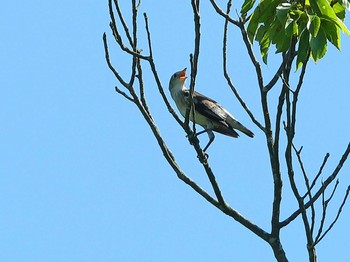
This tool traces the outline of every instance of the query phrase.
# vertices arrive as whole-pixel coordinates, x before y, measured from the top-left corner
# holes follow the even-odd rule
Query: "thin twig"
[[[132,43],[133,51],[134,51],[138,53],[142,52],[141,51],[137,49],[137,25],[138,7],[135,0],[132,0],[132,19],[133,37]],[[140,5],[140,2],[139,3]]]
[[[105,53],[105,57],[107,64],[109,68],[113,73],[114,75],[117,79],[124,87],[129,88],[128,83],[126,83],[117,71],[113,66],[110,59],[109,53],[107,40],[106,33],[104,33],[103,36],[103,40]]]
[[[264,91],[267,92],[271,90],[275,85],[280,77],[282,73],[282,71],[285,65],[284,63],[284,59],[283,59],[281,64],[274,76],[270,81],[264,88]]]
[[[122,50],[131,55],[140,58],[138,59],[148,60],[150,59],[149,56],[142,55],[140,54],[141,50],[134,51],[129,49],[129,48],[125,46],[120,38],[120,36],[115,26],[111,23],[110,26],[111,28],[116,41],[119,45]]]
[[[321,195],[322,193],[328,186],[337,176],[342,168],[350,153],[350,144],[349,142],[346,149],[338,163],[338,164],[330,176],[326,179],[321,187],[314,195],[311,200],[310,200],[304,204],[305,208],[306,209],[310,207]],[[300,208],[294,212],[287,218],[281,222],[280,223],[280,227],[283,227],[287,225],[300,215],[301,211]]]
[[[325,198],[325,190],[322,194],[322,215],[318,232],[315,238],[315,242],[317,242],[321,235],[323,230],[324,225],[326,218],[328,205],[331,199],[332,199],[339,184],[339,180],[337,180],[334,187],[332,192],[330,196],[326,201]]]
[[[193,106],[192,97],[194,90],[197,72],[200,47],[201,34],[200,29],[201,26],[200,21],[200,15],[199,10],[200,6],[200,0],[191,0],[191,3],[194,16],[195,41],[194,52],[190,57],[191,63],[191,70],[190,93],[190,104]],[[222,195],[221,191],[217,182],[215,176],[207,162],[206,158],[204,161],[199,157],[202,164],[207,174],[216,196],[223,209],[225,209],[227,205]],[[200,148],[195,145],[196,150],[199,156],[204,156],[203,152],[198,152]],[[190,112],[186,112],[186,118],[188,120]],[[195,109],[193,107],[192,112],[194,114]],[[193,126],[194,131],[195,133],[195,126]],[[195,119],[192,120],[195,122]]]
[[[227,45],[228,25],[228,19],[225,19],[224,29],[223,42],[223,65],[224,77],[226,78],[227,82],[231,89],[234,94],[241,105],[250,117],[253,122],[254,123],[265,133],[265,129],[262,125],[255,117],[247,105],[238,92],[233,83],[227,69]],[[225,12],[229,15],[232,4],[232,0],[229,0],[227,4],[227,12]]]
[[[123,91],[116,86],[115,87],[115,91],[123,96],[127,99],[132,102],[135,102],[134,99],[129,96]]]
[[[290,86],[288,82],[286,81],[282,75],[280,75],[280,79],[282,80],[284,87],[285,88],[286,88],[292,93],[294,93],[294,91]]]
[[[159,93],[160,93],[162,98],[165,103],[168,110],[177,122],[179,125],[183,127],[183,123],[182,121],[173,108],[170,103],[165,93],[159,76],[154,62],[152,48],[151,34],[150,32],[148,18],[146,13],[143,13],[144,17],[146,31],[147,35],[148,47],[150,55],[150,59],[148,61],[150,65],[152,73],[157,85]]]
[[[143,72],[141,64],[141,62],[138,58],[137,61],[137,76],[139,84],[140,96],[140,100],[145,109],[150,116],[151,116],[150,113],[149,108],[146,101],[144,90],[143,76]]]
[[[153,58],[153,54],[151,41],[151,37],[149,27],[147,14],[145,13],[143,13],[145,22],[146,33],[147,33],[148,46],[150,58],[154,59]]]
[[[185,117],[184,125],[189,125],[190,114],[191,114],[192,124],[193,135],[195,136],[196,132],[196,113],[195,106],[193,100],[194,87],[195,83],[191,84],[193,85],[190,85],[189,105],[186,112]],[[193,54],[190,54],[190,58],[191,72],[196,71],[195,69],[196,65],[195,67],[193,59]]]
[[[321,174],[322,174],[323,169],[330,155],[331,154],[327,153],[324,158],[319,170],[317,174],[313,180],[310,186],[310,191],[312,190]],[[304,199],[308,194],[308,192],[306,192],[303,196]]]
[[[210,0],[211,3],[217,13],[233,24],[237,26],[239,26],[239,22],[238,21],[234,19],[229,16],[229,13],[225,13],[217,4],[215,1],[216,0]]]
[[[287,164],[289,182],[293,193],[297,201],[300,210],[306,236],[307,242],[307,248],[310,261],[314,261],[316,257],[316,252],[314,246],[314,241],[310,223],[304,202],[304,200],[301,196],[295,181],[293,162],[292,151],[293,140],[295,135],[296,113],[298,96],[301,84],[300,83],[299,90],[293,91],[293,99],[294,100],[290,101],[290,92],[285,92],[286,98],[286,109],[287,123],[285,128],[287,137],[287,144],[285,152],[286,166]],[[292,53],[294,53],[296,41],[294,39],[291,43],[289,51],[285,56],[286,61],[285,65],[285,69],[283,71],[283,89],[289,89],[289,81],[291,66],[293,60]],[[303,66],[304,70],[305,70],[307,62]],[[301,73],[301,78],[304,76],[303,71]]]
[[[346,202],[349,195],[350,187],[349,185],[346,191],[345,195],[341,204],[338,210],[337,214],[335,218],[326,231],[317,239],[316,240],[314,245],[317,245],[326,235],[333,227],[339,218],[343,208]]]
[[[119,5],[118,0],[114,0],[114,4],[116,8],[119,19],[120,20],[123,27],[125,33],[130,45],[133,47],[134,47],[135,41],[134,43],[129,32],[129,29],[124,19]],[[114,18],[114,17],[112,18],[113,24],[116,24]]]
[[[265,89],[264,91],[263,77],[262,70],[260,64],[256,58],[253,51],[252,44],[249,39],[248,36],[247,32],[245,28],[244,22],[241,20],[240,20],[237,25],[240,28],[242,37],[247,50],[249,56],[253,65],[254,65],[258,81],[258,84],[261,91],[262,92],[266,93]]]
[[[200,46],[201,35],[200,30],[201,25],[200,22],[199,5],[200,1],[198,0],[192,0],[191,3],[194,16],[194,28],[195,34],[194,49],[194,53],[190,55],[191,73],[189,90],[190,90],[189,102],[189,106],[187,109],[185,116],[185,125],[189,124],[190,114],[192,111],[192,113],[195,118],[195,110],[193,107],[193,99],[192,101],[195,84],[197,74],[198,62]],[[195,123],[195,119],[193,117],[193,123]],[[193,124],[194,130],[195,128],[195,124]]]
[[[309,200],[313,199],[312,198],[311,189],[308,177],[303,163],[301,155],[302,147],[298,151],[294,144],[293,142],[292,144],[293,148],[297,157],[304,179],[307,191],[307,195],[309,196]],[[310,228],[311,234],[313,234],[315,223],[315,210],[314,205],[311,205],[311,224]],[[304,196],[300,197],[304,200]]]

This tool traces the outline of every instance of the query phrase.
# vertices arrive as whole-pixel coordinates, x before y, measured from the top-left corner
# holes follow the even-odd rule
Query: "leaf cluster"
[[[286,52],[291,46],[293,40],[297,43],[297,51],[296,68],[299,69],[306,60],[310,50],[312,60],[316,62],[326,54],[328,42],[332,43],[336,48],[340,50],[340,30],[350,36],[350,32],[344,23],[346,11],[350,6],[350,0],[300,0],[294,1],[282,0],[262,0],[257,5],[250,16],[247,30],[249,39],[252,44],[255,39],[259,44],[261,53],[264,63],[267,63],[268,52],[272,43],[276,48],[276,53]],[[245,0],[242,6],[241,13],[242,17],[247,17],[248,12],[254,7],[256,0]]]

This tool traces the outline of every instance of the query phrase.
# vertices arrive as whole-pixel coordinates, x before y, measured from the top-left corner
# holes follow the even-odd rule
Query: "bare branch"
[[[304,231],[306,236],[307,242],[307,249],[310,261],[315,261],[316,257],[316,251],[314,245],[313,234],[312,232],[313,228],[313,224],[311,226],[309,221],[307,211],[306,213],[307,208],[305,207],[304,200],[301,196],[295,181],[294,174],[293,162],[292,153],[293,141],[295,134],[296,114],[298,95],[302,84],[299,84],[295,92],[293,92],[293,99],[291,103],[290,98],[290,92],[286,92],[286,113],[287,119],[285,127],[287,138],[287,144],[285,152],[286,166],[287,164],[289,182],[293,193],[297,201],[301,214],[304,227]],[[283,89],[289,89],[289,79],[291,68],[291,64],[293,60],[292,53],[294,53],[296,40],[294,39],[291,43],[289,51],[285,57],[286,61],[285,64],[285,68],[283,71],[283,81],[284,79]],[[303,65],[302,71],[300,75],[299,82],[302,83],[302,79],[304,75],[308,59]],[[311,219],[311,223],[313,223],[313,219]]]
[[[239,22],[236,20],[235,20],[229,16],[229,12],[225,13],[217,4],[215,1],[216,0],[210,0],[210,1],[214,8],[217,13],[222,16],[227,20],[233,24],[237,26],[239,26]]]
[[[191,3],[194,16],[194,27],[195,35],[194,50],[194,54],[190,54],[191,73],[189,91],[190,89],[189,104],[190,105],[187,109],[185,116],[185,125],[189,125],[190,112],[193,112],[192,113],[195,118],[195,113],[193,109],[193,101],[192,101],[195,84],[197,73],[199,55],[200,47],[200,41],[201,37],[200,28],[200,18],[199,7],[200,1],[198,0],[192,0]],[[193,131],[195,132],[195,120],[193,117]]]
[[[105,54],[105,58],[108,66],[115,76],[120,83],[129,91],[132,96],[133,97],[131,97],[123,91],[116,86],[115,87],[116,92],[117,92],[122,95],[127,99],[130,101],[135,103],[135,101],[137,98],[135,95],[134,91],[129,87],[133,86],[127,83],[126,83],[111,63],[108,49],[108,45],[107,40],[105,32],[103,35],[103,39]]]
[[[335,218],[326,231],[318,238],[317,237],[314,245],[317,245],[326,235],[333,227],[339,218],[343,208],[346,202],[349,195],[350,190],[350,186],[349,185],[346,191],[345,195],[341,204],[338,210],[337,214]]]
[[[123,51],[135,57],[137,57],[141,59],[148,60],[149,58],[148,56],[144,56],[140,54],[142,50],[137,50],[136,45],[136,43],[132,43],[131,46],[132,46],[132,50],[125,46],[122,40],[122,38],[118,30],[117,25],[114,14],[112,0],[109,0],[109,11],[111,19],[110,27],[113,33],[115,40]],[[126,25],[127,31],[126,33],[128,37],[129,43],[131,40],[129,30]],[[121,13],[120,14],[122,20],[122,24],[125,23],[125,22]],[[117,10],[119,9],[119,5],[117,1],[115,1],[115,4],[117,4]],[[134,27],[134,39],[135,37],[136,31],[136,27]]]
[[[270,81],[264,88],[264,91],[267,92],[271,90],[275,85],[280,77],[281,77],[282,71],[285,65],[284,63],[284,59],[283,59],[281,64],[274,76]]]
[[[318,241],[322,233],[326,217],[328,205],[329,201],[333,198],[335,192],[339,184],[339,180],[337,180],[334,187],[332,192],[330,196],[326,201],[325,198],[325,191],[322,192],[322,215],[320,224],[318,232],[315,238],[315,243]]]
[[[133,43],[132,48],[133,46],[133,51],[139,53],[142,51],[137,49],[137,22],[138,10],[138,6],[140,4],[140,0],[137,6],[137,4],[135,0],[132,0],[132,19],[133,37]]]
[[[124,45],[116,28],[113,24],[110,24],[110,26],[111,28],[116,41],[119,45],[122,50],[131,55],[139,58],[140,59],[149,60],[149,56],[145,56],[140,54],[140,53],[142,50],[133,51],[129,49],[129,48]]]
[[[301,157],[301,152],[303,147],[300,148],[300,150],[297,150],[293,142],[292,144],[293,148],[297,157],[304,179],[307,191],[307,193],[305,193],[309,196],[309,200],[313,199],[312,198],[311,189],[308,177]],[[312,235],[313,234],[315,223],[315,209],[313,203],[311,206],[311,225],[310,229]],[[304,197],[300,197],[303,199],[304,201]]]
[[[330,176],[326,179],[321,187],[314,195],[311,200],[304,204],[305,208],[306,209],[310,207],[321,195],[322,193],[328,186],[337,176],[342,168],[350,153],[350,142],[347,147],[338,164]],[[283,227],[287,225],[295,219],[301,212],[300,208],[283,221],[279,223],[281,227]]]
[[[165,158],[176,173],[179,179],[183,181],[188,185],[193,188],[196,192],[202,196],[209,202],[213,205],[220,209],[222,208],[220,203],[214,199],[203,189],[192,180],[188,177],[185,174],[178,165],[175,159],[175,158],[163,139],[157,127],[152,118],[150,118],[148,112],[143,108],[142,104],[138,103],[138,107],[140,111],[149,125],[162,151]]]
[[[126,98],[128,100],[132,102],[135,102],[134,99],[129,96],[124,92],[116,86],[115,87],[116,92],[120,94]]]
[[[190,94],[190,104],[193,109],[193,105],[192,98],[194,90],[197,72],[199,55],[200,47],[200,41],[201,37],[200,28],[201,24],[200,23],[200,17],[199,8],[200,0],[191,0],[191,3],[194,16],[195,41],[194,46],[194,55],[190,54],[191,68]],[[202,159],[199,157],[201,163],[202,163],[205,170],[207,174],[216,196],[219,202],[223,207],[227,206],[215,177],[209,165],[208,164],[206,159]],[[186,113],[185,121],[185,125],[188,125],[188,121],[190,112],[191,110],[193,115],[195,110],[188,109]],[[197,151],[202,150],[196,144],[194,145],[199,156],[205,154]],[[193,130],[195,133],[195,124],[193,124]],[[194,116],[193,121],[195,117],[195,114]]]
[[[262,92],[266,93],[266,91],[264,89],[263,79],[262,70],[260,64],[256,58],[253,51],[252,45],[248,37],[247,32],[245,28],[244,23],[242,20],[240,20],[237,25],[240,28],[242,37],[252,63],[254,65],[258,81],[259,87],[261,91]],[[266,111],[263,108],[264,112]]]
[[[153,59],[153,54],[151,41],[151,37],[149,27],[147,14],[145,13],[143,13],[145,22],[145,26],[147,35],[148,45],[150,58]]]
[[[124,87],[128,88],[128,85],[123,79],[117,71],[113,66],[110,60],[110,58],[109,53],[107,40],[106,33],[104,33],[103,36],[104,47],[105,53],[105,57],[107,64],[109,68],[113,73],[114,75],[117,79]]]
[[[321,174],[322,174],[323,169],[330,155],[331,154],[327,153],[324,158],[319,170],[317,174],[312,182],[310,187],[310,191],[312,190]],[[304,199],[308,193],[307,191],[303,197]]]
[[[282,75],[280,77],[281,81],[282,80],[284,88],[288,89],[291,93],[295,93],[294,92],[287,81],[286,81]]]
[[[301,71],[296,89],[294,93],[294,101],[292,101],[296,104],[297,103],[297,99],[298,95],[303,83],[304,78],[306,71],[307,66],[310,56],[310,51],[309,49],[307,56],[307,57],[304,63],[303,64]],[[295,105],[294,107],[296,107]],[[296,111],[296,108],[295,109]]]
[[[119,5],[118,0],[114,0],[114,5],[116,8],[119,19],[120,20],[123,27],[125,33],[129,42],[129,43],[132,47],[136,47],[135,42],[134,43],[129,32],[129,29],[125,21],[123,16]],[[114,20],[114,15],[111,16],[113,24],[116,25],[115,18]],[[113,12],[112,13],[113,15]]]
[[[172,115],[179,125],[183,127],[183,123],[171,105],[165,94],[162,84],[155,65],[153,56],[151,39],[151,35],[149,27],[148,18],[146,13],[144,13],[145,26],[147,34],[149,52],[150,54],[150,58],[148,61],[150,65],[152,73],[157,85],[159,93],[160,93],[162,98],[166,105],[168,110]]]
[[[140,96],[140,100],[145,109],[149,115],[150,116],[151,116],[150,113],[146,100],[144,90],[143,74],[142,65],[141,67],[141,62],[138,58],[137,61],[137,76],[139,84]]]
[[[280,133],[282,111],[285,99],[285,89],[282,87],[277,108],[275,124],[275,134],[274,139],[272,135],[271,121],[268,115],[269,112],[267,98],[267,92],[263,91],[263,88],[260,88],[261,92],[263,110],[265,115],[265,124],[268,128],[269,132],[266,132],[266,136],[268,145],[271,166],[273,174],[274,186],[274,199],[272,205],[272,218],[271,216],[272,234],[278,236],[279,236],[280,228],[279,224],[281,203],[282,197],[282,186],[283,186],[280,169],[279,149]]]
[[[195,107],[193,101],[193,97],[195,82],[190,86],[190,87],[189,106],[186,111],[184,125],[188,126],[189,124],[190,114],[193,121],[192,122],[192,127],[194,137],[196,134],[196,114]],[[191,53],[190,56],[191,72],[192,72],[196,71],[197,65],[194,65],[193,56]]]

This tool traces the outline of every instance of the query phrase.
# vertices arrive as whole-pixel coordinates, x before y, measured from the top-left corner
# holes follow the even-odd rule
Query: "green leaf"
[[[327,48],[327,39],[325,34],[323,30],[319,30],[319,31],[316,37],[311,36],[310,43],[311,52],[313,60],[316,62],[320,59],[326,54]]]
[[[327,0],[310,0],[310,3],[312,8],[316,13],[319,16],[323,16],[335,19],[336,17],[335,13],[333,9]]]
[[[276,19],[269,29],[268,28],[268,33],[272,42],[272,43],[276,45],[276,53],[284,52],[285,51],[289,48],[291,39],[291,35],[286,35],[286,32],[284,27],[285,26],[280,24],[279,20]]]
[[[241,13],[242,15],[248,13],[254,5],[256,0],[245,0],[245,1],[242,6],[240,14]]]
[[[322,20],[321,23],[321,27],[325,33],[327,38],[336,48],[340,50],[340,28],[335,25],[335,24],[330,22],[326,20]]]
[[[340,3],[336,3],[333,5],[333,9],[337,17],[343,21],[344,21],[345,17],[345,12],[346,8],[342,5]]]
[[[266,27],[265,25],[261,25],[257,31],[256,36],[256,41],[260,42],[263,38],[267,31]]]
[[[267,29],[265,25],[261,25],[257,31],[255,40],[256,39],[259,43],[260,47],[260,52],[264,63],[267,64],[267,61],[268,51],[271,41],[269,36],[267,33]]]
[[[287,3],[283,3],[279,5],[276,8],[276,15],[279,20],[282,23],[280,24],[284,24],[287,18],[287,15],[291,7],[291,4]]]
[[[283,32],[284,36],[282,36],[280,41],[276,42],[276,53],[284,52],[288,50],[290,46],[291,42],[292,36],[286,36],[282,30],[281,32],[281,36]]]
[[[296,36],[299,34],[299,30],[298,25],[294,20],[293,25],[293,35],[297,35]]]
[[[339,28],[349,36],[350,36],[350,32],[346,26],[339,18],[333,19],[331,19],[327,17],[321,17],[326,20],[327,20],[332,23],[339,27]]]
[[[348,35],[350,36],[350,32],[342,21],[343,20],[339,19],[334,10],[330,5],[328,1],[326,0],[310,0],[310,3],[312,8],[316,13],[316,14],[322,18],[326,19],[333,22],[334,23],[344,32]]]
[[[286,36],[293,36],[293,35],[297,36],[299,31],[298,27],[298,23],[292,19],[290,18],[286,21],[285,28],[285,32]]]
[[[321,20],[318,16],[314,15],[315,16],[312,16],[311,24],[309,30],[312,36],[315,37],[316,37],[319,31],[320,26],[321,24]]]
[[[269,34],[265,34],[261,41],[260,42],[260,50],[263,60],[263,61],[266,65],[267,63],[268,52],[271,41],[268,35]]]
[[[247,28],[248,36],[249,40],[253,43],[254,38],[258,27],[260,23],[264,23],[265,25],[270,24],[273,20],[275,16],[275,13],[276,7],[280,0],[262,0],[259,4],[255,9],[251,17]]]
[[[296,64],[297,70],[300,68],[307,58],[308,52],[310,47],[309,42],[310,33],[306,30],[304,30],[301,34],[299,40],[298,50],[297,55],[297,62],[296,60],[297,66]]]
[[[289,16],[294,20],[297,21],[303,13],[303,11],[296,9],[298,10],[293,10],[289,12]]]
[[[298,32],[300,32],[300,34],[305,30],[306,30],[309,25],[309,17],[306,12],[303,12],[298,20],[298,24],[297,22],[298,28]]]
[[[253,43],[253,42],[257,28],[258,28],[259,23],[258,21],[254,21],[253,18],[254,18],[254,14],[253,12],[253,16],[252,16],[247,28],[247,31],[248,37],[251,43]]]
[[[277,41],[279,41],[281,36],[283,37],[283,35],[280,35],[282,29],[282,25],[280,24],[278,20],[276,20],[269,26],[267,31],[272,42],[272,43],[276,44]]]

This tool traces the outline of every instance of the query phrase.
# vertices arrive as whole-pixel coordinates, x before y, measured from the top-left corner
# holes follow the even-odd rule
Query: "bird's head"
[[[186,78],[187,80],[186,73],[186,69],[188,68],[186,68],[173,74],[170,79],[169,86],[169,90],[172,91],[174,89],[180,88],[181,90],[184,85]]]

